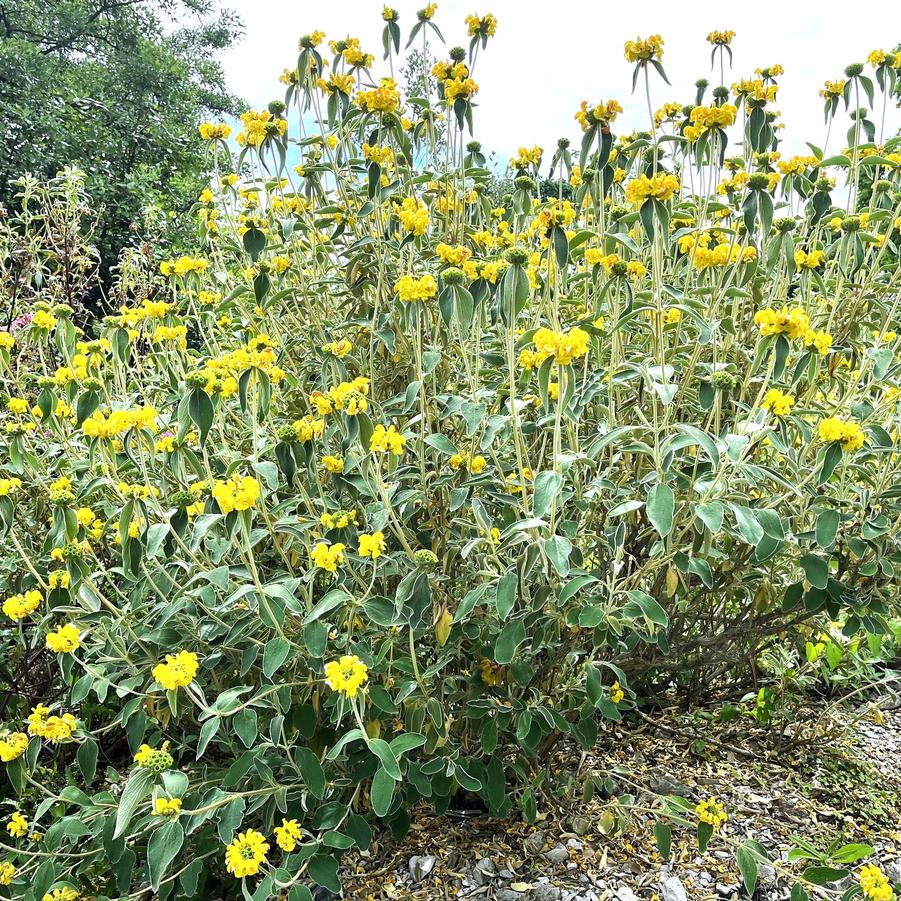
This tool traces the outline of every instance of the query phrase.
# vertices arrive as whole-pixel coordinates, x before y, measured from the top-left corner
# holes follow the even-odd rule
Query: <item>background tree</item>
[[[202,118],[235,114],[240,102],[228,92],[218,54],[240,34],[241,23],[231,11],[215,9],[203,0],[0,0],[0,203],[11,206],[17,189],[15,182],[25,171],[46,179],[66,165],[75,164],[86,173],[86,187],[101,215],[95,237],[105,282],[122,248],[141,232],[143,214],[149,207],[157,211],[172,241],[192,225],[186,211],[206,181],[197,125]]]

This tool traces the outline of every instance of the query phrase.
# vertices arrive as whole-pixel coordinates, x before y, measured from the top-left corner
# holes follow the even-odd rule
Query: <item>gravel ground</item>
[[[791,875],[800,865],[785,862],[797,836],[823,848],[834,839],[873,844],[877,861],[901,884],[901,710],[891,710],[889,699],[850,711],[809,708],[790,725],[795,743],[787,748],[781,736],[760,729],[749,731],[748,719],[717,728],[704,719],[667,712],[607,730],[591,755],[561,753],[552,766],[559,794],[541,799],[538,822],[530,826],[515,818],[499,824],[478,811],[453,810],[441,818],[418,811],[409,835],[399,844],[389,836],[378,837],[367,854],[347,859],[343,879],[346,899],[493,899],[505,901],[706,901],[745,898],[733,850],[747,838],[762,843],[776,866],[761,866],[756,901],[781,901],[790,897]],[[658,794],[677,794],[694,803],[712,796],[724,804],[730,818],[701,855],[692,832],[674,829],[670,860],[661,860],[651,831],[656,818],[642,810],[655,804]],[[616,799],[627,793],[635,799],[635,809],[627,815]],[[597,788],[589,801],[584,798],[586,781]]]

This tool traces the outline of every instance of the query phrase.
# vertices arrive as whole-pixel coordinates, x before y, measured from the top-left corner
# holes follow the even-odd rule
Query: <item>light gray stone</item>
[[[473,880],[477,885],[482,886],[489,884],[495,874],[496,870],[494,863],[488,858],[484,858],[477,863],[473,871]]]
[[[776,871],[774,867],[768,864],[762,863],[758,863],[758,874],[760,882],[766,884],[774,882],[776,878]]]
[[[661,889],[662,901],[687,901],[687,896],[685,888],[681,880],[678,876],[669,876],[661,882]]]
[[[409,859],[408,867],[410,874],[414,881],[418,882],[422,880],[432,872],[436,862],[436,857],[432,855],[424,856],[415,855]]]
[[[559,845],[545,852],[544,856],[550,863],[561,863],[569,859],[569,854],[567,849],[563,845]]]
[[[533,856],[540,854],[543,850],[545,842],[545,832],[542,830],[536,830],[527,837],[523,843],[524,850],[528,853]]]
[[[536,901],[559,901],[561,894],[560,888],[545,884],[534,884],[530,893],[530,897]]]

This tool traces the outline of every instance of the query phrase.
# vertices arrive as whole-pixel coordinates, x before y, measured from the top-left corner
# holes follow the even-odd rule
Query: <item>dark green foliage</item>
[[[228,93],[217,54],[233,42],[241,25],[231,12],[213,12],[199,0],[0,0],[0,202],[8,208],[15,205],[16,179],[26,172],[46,179],[66,165],[76,165],[87,174],[86,187],[95,208],[102,211],[96,237],[105,281],[121,250],[141,233],[145,209],[154,206],[170,240],[176,241],[181,231],[192,227],[186,211],[204,184],[203,157],[196,124],[204,118],[235,114],[239,101]]]

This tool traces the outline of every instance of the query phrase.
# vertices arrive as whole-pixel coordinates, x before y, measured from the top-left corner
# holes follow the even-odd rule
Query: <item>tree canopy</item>
[[[0,203],[10,206],[16,191],[14,181],[26,171],[47,178],[66,165],[76,164],[87,174],[86,187],[102,213],[97,239],[103,267],[107,271],[124,245],[132,240],[143,211],[151,204],[166,214],[172,232],[188,226],[185,212],[205,180],[196,123],[203,117],[236,113],[239,101],[228,92],[218,54],[240,34],[241,23],[231,11],[214,9],[200,0],[0,0]]]

